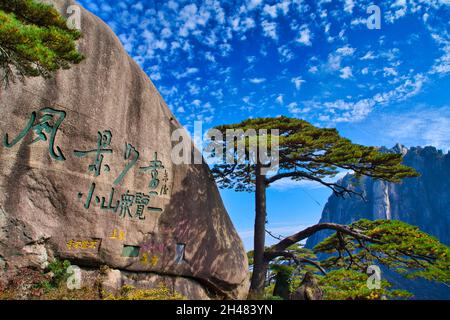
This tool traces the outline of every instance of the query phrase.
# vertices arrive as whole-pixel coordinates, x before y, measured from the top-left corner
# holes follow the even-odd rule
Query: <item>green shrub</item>
[[[49,264],[47,268],[49,272],[53,273],[53,276],[51,280],[46,280],[39,282],[36,286],[37,288],[41,288],[47,291],[54,289],[59,288],[62,283],[66,282],[69,276],[67,272],[67,268],[71,266],[71,263],[67,260],[61,261],[56,259]]]

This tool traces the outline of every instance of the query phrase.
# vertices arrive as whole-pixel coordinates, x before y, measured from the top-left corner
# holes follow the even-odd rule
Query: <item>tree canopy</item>
[[[317,252],[332,254],[329,258],[322,262],[322,266],[330,268],[342,267],[350,270],[363,271],[370,265],[380,264],[386,266],[408,278],[413,279],[418,277],[437,282],[450,283],[450,248],[440,242],[435,238],[420,230],[419,228],[397,220],[383,220],[371,221],[363,219],[350,225],[350,229],[365,237],[337,232],[313,248]]]
[[[326,276],[318,276],[319,284],[324,292],[324,300],[371,300],[404,299],[409,298],[413,295],[405,290],[393,289],[391,284],[387,280],[381,279],[380,284],[378,288],[368,288],[367,283],[368,275],[364,273],[353,270],[341,269],[330,271]]]
[[[363,175],[392,182],[398,182],[405,178],[419,175],[414,169],[401,164],[402,154],[384,153],[379,152],[377,148],[364,146],[352,143],[349,139],[340,136],[337,130],[333,128],[318,128],[304,120],[281,116],[276,118],[264,118],[250,119],[237,124],[225,125],[215,127],[224,134],[231,129],[244,131],[253,129],[257,131],[263,129],[268,130],[279,129],[279,165],[276,171],[265,179],[267,185],[284,178],[289,178],[295,180],[308,180],[315,181],[330,188],[338,195],[342,195],[351,191],[335,183],[326,181],[326,178],[334,177],[342,170],[352,170],[357,177]],[[213,166],[213,172],[220,187],[234,189],[238,191],[254,191],[255,180],[255,164],[250,162],[248,156],[245,163],[231,164],[223,163]],[[255,140],[247,139],[245,145],[246,155],[250,153]],[[272,135],[268,134],[268,140],[270,141]],[[270,145],[268,141],[268,148],[271,153]]]
[[[39,3],[33,0],[0,0],[0,71],[3,84],[7,86],[9,82],[14,80],[17,75],[21,78],[38,76],[49,77],[59,69],[68,69],[72,64],[76,64],[82,61],[84,57],[77,49],[75,41],[81,37],[80,31],[68,27],[65,18],[59,14],[57,10],[50,5]]]
[[[391,284],[382,278],[377,288],[369,288],[367,284],[368,276],[367,271],[370,266],[383,266],[410,279],[420,278],[443,283],[450,283],[450,248],[416,227],[397,220],[381,220],[371,221],[363,219],[346,226],[335,224],[317,224],[298,233],[296,239],[288,237],[272,247],[266,248],[265,253],[272,257],[272,263],[283,267],[270,266],[270,270],[282,270],[285,274],[288,267],[290,274],[298,274],[287,281],[291,286],[291,291],[295,290],[301,280],[304,273],[315,268],[315,273],[325,294],[324,299],[375,299],[406,298],[412,296],[408,291],[393,289]],[[314,247],[313,252],[306,249],[299,250],[298,245],[289,245],[304,239],[317,232],[326,229],[336,232]],[[282,281],[287,282],[286,277],[279,277]],[[287,248],[280,252],[282,247]]]

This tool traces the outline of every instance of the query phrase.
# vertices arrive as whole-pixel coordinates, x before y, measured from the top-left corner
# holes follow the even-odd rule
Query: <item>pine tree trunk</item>
[[[265,241],[266,208],[266,189],[265,176],[261,174],[261,168],[258,164],[255,171],[256,177],[255,204],[255,214],[254,237],[254,258],[253,271],[250,289],[250,296],[253,298],[259,298],[263,296],[264,292],[264,288],[268,266],[268,262],[264,259]]]

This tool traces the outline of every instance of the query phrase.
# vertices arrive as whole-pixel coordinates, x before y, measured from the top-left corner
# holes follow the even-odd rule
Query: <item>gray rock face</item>
[[[0,92],[0,164],[0,251],[1,263],[0,278],[10,278],[18,268],[28,266],[44,267],[47,261],[55,257],[66,259],[82,267],[96,267],[107,265],[127,275],[142,272],[170,278],[178,278],[179,286],[188,297],[200,297],[189,293],[195,289],[204,298],[206,290],[216,297],[244,298],[248,287],[247,260],[243,245],[228,216],[207,165],[173,164],[170,157],[172,148],[171,133],[181,127],[147,76],[127,54],[113,32],[99,18],[81,9],[81,28],[84,35],[78,43],[79,49],[88,59],[68,70],[58,72],[54,79],[44,80],[39,78],[27,79],[25,83],[17,83]],[[51,1],[63,14],[74,1]]]
[[[324,208],[320,222],[332,222],[344,224],[348,224],[363,218],[371,220],[382,219],[393,219],[400,220],[419,227],[422,230],[438,238],[442,243],[450,245],[450,153],[445,154],[433,147],[420,147],[408,149],[398,145],[391,149],[382,148],[384,152],[395,152],[404,154],[403,163],[416,169],[422,175],[417,178],[407,178],[398,184],[376,181],[370,178],[363,177],[356,189],[363,192],[367,203],[356,197],[338,198],[332,194]],[[312,248],[330,234],[328,231],[315,234],[307,240],[307,247]],[[352,175],[347,175],[341,182],[348,187],[352,183]],[[429,297],[430,292],[424,292],[422,297]],[[446,297],[450,298],[450,290],[446,290]],[[421,283],[426,287],[429,283]],[[421,289],[420,284],[416,289]]]
[[[379,219],[393,219],[400,220],[419,227],[424,231],[435,236],[443,243],[450,245],[450,154],[445,154],[433,147],[417,148],[408,150],[403,159],[403,163],[416,169],[422,175],[417,178],[408,178],[397,184],[374,180],[363,176],[358,186],[354,186],[357,190],[362,191],[367,201],[366,202],[358,197],[348,197],[344,199],[331,195],[322,213],[321,222],[332,222],[348,224],[363,218],[372,220]],[[308,239],[307,244],[311,247],[324,239],[324,233],[320,233]],[[354,182],[351,175],[347,175],[342,181],[343,185],[348,186]],[[389,150],[383,149],[387,152],[399,152],[399,147]]]

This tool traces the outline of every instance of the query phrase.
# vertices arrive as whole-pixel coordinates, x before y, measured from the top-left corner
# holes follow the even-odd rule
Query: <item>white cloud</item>
[[[209,116],[203,118],[205,119],[203,119],[205,123],[211,123],[213,121],[214,117],[213,115]]]
[[[354,1],[352,0],[345,0],[344,6],[344,10],[349,13],[353,13],[354,3]]]
[[[340,70],[341,74],[340,77],[343,79],[348,79],[352,77],[353,76],[352,72],[352,68],[348,66],[345,67]]]
[[[255,27],[256,25],[256,24],[254,19],[250,17],[246,17],[241,23],[241,32],[246,32],[251,29]]]
[[[264,82],[267,80],[264,78],[251,78],[250,80],[249,78],[249,82],[250,82],[254,84],[259,84]]]
[[[179,72],[174,72],[173,74],[176,79],[181,79],[189,77],[191,75],[195,74],[199,72],[199,69],[194,67],[190,67],[186,69],[185,70],[185,71],[181,73]]]
[[[347,45],[347,46],[339,48],[335,51],[339,54],[343,56],[350,56],[354,54],[355,50],[355,49]]]
[[[256,57],[254,56],[250,56],[246,57],[247,62],[250,64],[254,63],[256,61]]]
[[[167,48],[167,44],[166,41],[162,40],[157,40],[156,42],[155,40],[154,47],[156,49],[164,50]]]
[[[432,74],[435,73],[443,75],[450,73],[450,53],[447,53],[447,54],[443,56],[436,60],[436,64],[433,67],[431,71]]]
[[[328,72],[341,71],[341,78],[347,79],[345,78],[351,77],[352,73],[351,72],[351,68],[349,67],[342,68],[341,65],[343,60],[353,55],[356,50],[349,46],[345,46],[337,49],[333,52],[328,55],[327,63],[321,66]]]
[[[376,58],[374,55],[375,54],[371,51],[369,51],[360,59],[363,60],[372,60]]]
[[[381,122],[383,125],[383,133],[392,140],[411,146],[422,145],[430,145],[446,151],[450,151],[450,106],[435,108],[422,105],[400,114],[386,114],[377,116],[377,122],[374,127],[378,128]]]
[[[406,6],[406,0],[396,0],[392,5],[392,7]]]
[[[300,77],[295,77],[291,79],[291,82],[294,83],[295,86],[298,91],[301,88],[302,84],[306,82],[305,80],[304,80]]]
[[[444,75],[450,72],[450,44],[449,35],[447,31],[446,33],[441,35],[437,34],[432,34],[432,37],[435,41],[440,47],[442,54],[439,58],[435,59],[435,62],[430,71],[430,74],[437,74]]]
[[[362,17],[354,19],[351,21],[351,25],[353,26],[362,25],[366,25],[367,21],[367,19]]]
[[[137,4],[132,5],[132,8],[138,11],[142,11],[144,8],[143,4],[140,2],[135,3]]]
[[[161,80],[162,78],[161,73],[159,72],[151,72],[149,76],[151,80],[156,81]]]
[[[260,0],[248,0],[247,3],[247,8],[250,10],[252,10],[256,8],[261,5],[261,3],[264,1]]]
[[[189,92],[192,95],[196,95],[200,93],[200,91],[201,91],[199,86],[194,83],[189,83],[187,84]]]
[[[276,181],[269,186],[274,189],[282,191],[292,189],[302,188],[309,189],[328,188],[318,182],[310,180],[293,180],[288,178],[284,178]],[[346,174],[351,171],[341,171],[334,177],[324,180],[327,182],[332,182],[334,183],[338,181],[343,178]]]
[[[391,103],[395,103],[404,101],[418,94],[427,80],[425,76],[419,74],[407,79],[406,79],[399,85],[393,89],[385,92],[380,92],[369,98],[365,98],[354,101],[347,101],[340,99],[330,102],[304,101],[303,103],[317,110],[322,110],[322,113],[318,115],[320,121],[333,123],[346,122],[356,122],[365,119],[372,111],[376,105],[387,105]]]
[[[384,67],[383,69],[384,73],[384,77],[397,76],[398,74],[396,70],[394,68],[390,67]]]
[[[304,25],[300,31],[299,37],[295,40],[298,42],[306,46],[310,46],[312,45],[311,40],[312,36],[311,32],[309,28],[305,26]]]
[[[178,6],[179,6],[177,2],[173,0],[169,0],[168,5],[169,8],[175,11],[178,10]]]
[[[314,74],[318,72],[318,67],[316,66],[312,66],[307,70],[311,73]]]
[[[263,9],[263,12],[268,15],[272,18],[276,18],[278,16],[277,13],[277,5],[268,5],[266,4]]]
[[[112,7],[105,3],[101,4],[101,11],[109,13],[110,12],[113,10]]]
[[[294,102],[293,102],[288,105],[288,109],[290,113],[296,114],[300,112],[300,109],[298,108],[298,104]]]
[[[172,36],[172,32],[170,28],[166,27],[162,29],[161,33],[161,37],[164,38],[168,38]]]
[[[178,89],[174,86],[170,87],[172,88],[163,87],[165,86],[160,86],[159,89],[162,95],[165,96],[172,96],[178,92]]]
[[[216,61],[216,59],[213,53],[208,51],[209,52],[205,52],[205,59],[211,62],[215,63]]]
[[[279,46],[278,51],[281,56],[281,61],[283,62],[287,62],[293,59],[294,59],[295,56],[293,52],[289,47],[288,45],[284,45],[280,47]]]
[[[281,94],[277,96],[276,101],[277,103],[282,104],[283,104],[283,94],[282,96]]]
[[[274,40],[278,40],[277,28],[277,24],[274,22],[270,22],[266,20],[263,20],[261,24],[263,30],[263,34],[267,37],[271,38]]]
[[[225,97],[251,97],[252,107],[260,104],[263,108],[277,97],[278,92],[268,84],[265,98],[255,91],[259,88],[233,83],[243,64],[243,77],[253,84],[267,84],[272,77],[264,66],[265,59],[273,59],[273,51],[283,63],[276,78],[277,84],[301,90],[304,83],[298,70],[304,70],[314,75],[314,86],[318,93],[300,92],[318,104],[311,117],[334,121],[353,121],[364,118],[376,105],[386,105],[407,99],[421,92],[426,81],[437,83],[450,73],[450,45],[445,12],[449,2],[441,0],[430,2],[413,0],[409,1],[401,0],[382,4],[383,14],[393,21],[409,15],[418,22],[413,35],[402,38],[392,34],[379,37],[379,41],[367,41],[356,35],[364,28],[353,28],[351,24],[362,23],[366,17],[364,5],[352,0],[343,0],[335,6],[331,0],[320,0],[314,5],[298,0],[279,0],[275,1],[245,0],[235,6],[219,0],[209,0],[193,3],[170,0],[156,7],[141,0],[134,1],[134,9],[123,0],[116,3],[119,10],[112,10],[111,6],[104,4],[106,22],[114,29],[130,55],[146,72],[157,83],[157,87],[175,110],[181,106],[191,106],[192,99],[211,100],[212,107],[225,101]],[[400,62],[400,57],[405,57],[414,42],[428,38],[433,37],[434,43],[430,43],[428,59],[420,59],[420,66],[414,65],[416,60]],[[251,41],[253,54],[259,58],[246,64],[246,55],[236,55],[236,65],[226,58],[245,41]],[[325,39],[317,59],[308,61],[313,52],[307,46],[312,46],[316,39]],[[300,114],[306,110],[304,100],[287,106],[292,114]],[[170,80],[172,75],[178,81],[169,87],[163,87],[161,79]],[[100,11],[99,5],[85,4],[92,10]],[[356,81],[338,81],[352,76]],[[286,94],[283,101],[286,105],[291,101]],[[197,81],[201,76],[206,82],[206,86]],[[284,42],[284,36],[293,34],[292,38]],[[219,72],[226,67],[232,70],[225,73]],[[158,65],[160,69],[149,69],[153,65]],[[294,91],[295,98],[300,94]]]
[[[298,107],[298,104],[295,102],[293,102],[289,104],[288,107],[289,112],[294,115],[303,114],[307,113],[311,111],[311,108],[307,107],[303,108]]]

